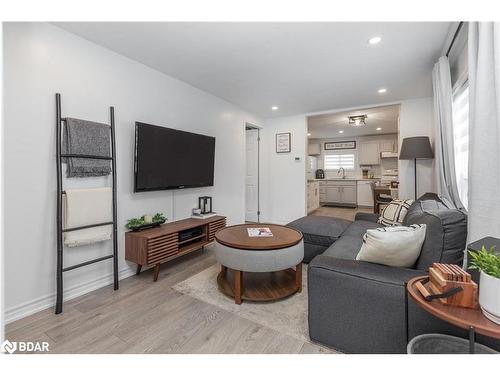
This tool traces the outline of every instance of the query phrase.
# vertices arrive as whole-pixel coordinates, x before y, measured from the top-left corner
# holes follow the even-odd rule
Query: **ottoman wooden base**
[[[302,291],[302,264],[298,264],[295,271],[290,268],[285,270],[272,272],[244,272],[230,269],[224,266],[221,267],[221,271],[217,278],[218,287],[220,291],[229,296],[234,298],[236,304],[241,304],[243,300],[262,302],[278,300]]]

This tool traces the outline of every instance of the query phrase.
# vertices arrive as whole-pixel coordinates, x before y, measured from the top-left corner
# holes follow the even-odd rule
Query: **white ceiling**
[[[271,117],[374,104],[431,95],[431,69],[442,50],[451,24],[446,22],[419,22],[399,23],[377,22],[287,23],[204,23],[82,22],[56,23],[56,25],[112,50],[238,105],[263,117]],[[382,36],[382,42],[374,46],[366,42],[374,35]],[[376,93],[381,86],[387,88],[387,93],[383,95]],[[277,111],[270,110],[273,105],[280,106]]]
[[[312,116],[308,118],[308,132],[312,135],[308,138],[340,138],[397,133],[398,129],[399,105],[386,106],[342,112]],[[366,121],[366,125],[355,127],[348,124],[348,116],[355,116],[357,115],[367,115]],[[380,132],[376,128],[381,128]],[[342,135],[338,131],[343,131]]]

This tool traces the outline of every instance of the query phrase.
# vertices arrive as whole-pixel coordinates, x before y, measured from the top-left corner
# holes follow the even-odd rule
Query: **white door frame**
[[[260,181],[261,183],[260,174],[260,169],[261,149],[260,145],[261,137],[261,132],[264,127],[248,122],[244,122],[244,130],[245,132],[250,129],[255,129],[258,131],[257,148],[257,222],[260,222],[261,215],[260,198]],[[246,150],[246,135],[245,138],[245,170],[246,168],[246,158],[247,157]],[[246,215],[246,198],[245,200],[245,217]],[[245,174],[245,180],[246,178],[246,172]],[[246,186],[246,180],[245,182],[245,188]],[[245,193],[246,195],[246,188]]]

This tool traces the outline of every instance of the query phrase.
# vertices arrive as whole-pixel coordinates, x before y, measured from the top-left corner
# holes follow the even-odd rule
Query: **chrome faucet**
[[[344,179],[346,178],[345,173],[345,169],[342,167],[340,167],[337,173],[338,174],[342,172],[342,177],[340,178]]]

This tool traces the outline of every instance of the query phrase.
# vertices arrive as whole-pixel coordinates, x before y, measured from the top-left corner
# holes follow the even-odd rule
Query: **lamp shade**
[[[418,136],[416,137],[404,138],[402,144],[399,159],[405,160],[422,159],[433,159],[433,152],[431,146],[429,137],[425,136]]]

